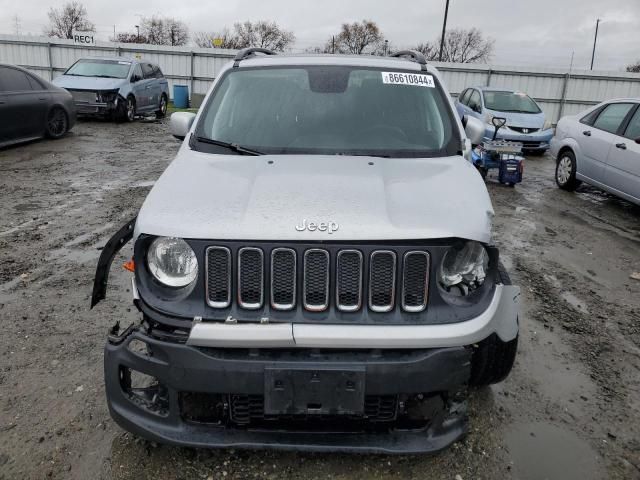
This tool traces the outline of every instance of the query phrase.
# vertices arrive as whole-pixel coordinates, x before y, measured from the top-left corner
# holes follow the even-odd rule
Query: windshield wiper
[[[92,75],[92,77],[101,78],[120,78],[122,77],[118,77],[109,75]]]
[[[241,154],[257,156],[262,155],[266,155],[262,152],[261,152],[247,148],[235,143],[231,143],[212,139],[205,137],[198,136],[194,139],[200,142],[208,144],[222,147],[227,148],[233,151]]]

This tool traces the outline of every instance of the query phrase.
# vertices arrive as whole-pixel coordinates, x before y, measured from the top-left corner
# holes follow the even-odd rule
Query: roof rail
[[[422,70],[426,70],[427,61],[425,57],[422,53],[415,50],[403,50],[396,52],[389,56],[393,57],[402,58],[407,58],[411,61],[415,62],[421,65]]]
[[[257,53],[262,53],[266,55],[276,55],[276,52],[268,49],[257,47],[248,47],[250,48],[245,48],[239,51],[236,55],[234,59],[234,68],[239,67],[239,62],[253,56]]]

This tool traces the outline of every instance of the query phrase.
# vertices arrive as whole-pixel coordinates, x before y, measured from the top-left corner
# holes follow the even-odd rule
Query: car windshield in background
[[[484,93],[485,107],[491,110],[505,112],[514,112],[536,114],[542,112],[541,111],[537,104],[527,95],[523,93],[518,93],[503,91],[485,91]]]
[[[81,60],[77,62],[64,73],[66,75],[92,77],[115,78],[126,78],[131,66],[131,62],[115,60]]]
[[[197,146],[203,150],[216,152],[225,144],[270,154],[305,154],[362,155],[400,157],[424,157],[456,154],[460,147],[454,140],[452,116],[441,89],[433,77],[425,72],[395,72],[357,67],[331,66],[310,66],[312,67],[243,69],[233,70],[222,80],[204,110],[196,131]],[[210,140],[218,142],[217,149]]]

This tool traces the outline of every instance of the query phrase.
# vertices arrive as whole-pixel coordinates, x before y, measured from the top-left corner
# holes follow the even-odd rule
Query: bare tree
[[[627,66],[626,69],[627,72],[638,73],[640,73],[640,60],[636,62]]]
[[[331,46],[331,51],[337,53],[342,53],[359,54],[376,52],[384,43],[384,37],[376,23],[369,20],[364,20],[361,22],[355,22],[351,24],[344,23],[339,34],[329,39],[326,45]]]
[[[189,40],[188,29],[184,22],[175,19],[156,16],[142,18],[140,30],[141,30],[141,36],[145,38],[147,43],[157,45],[165,45],[178,46],[185,45]]]
[[[237,37],[226,28],[221,32],[195,32],[192,38],[195,44],[200,47],[209,48],[238,49]]]
[[[73,31],[86,31],[95,32],[95,27],[93,23],[88,20],[87,12],[84,5],[74,0],[65,4],[61,9],[50,8],[48,13],[49,21],[49,25],[44,32],[47,36],[70,39],[73,39]]]
[[[442,61],[458,63],[477,63],[481,62],[486,63],[491,59],[494,47],[494,40],[490,38],[485,38],[478,29],[474,28],[468,30],[462,29],[453,29],[446,32],[443,48]],[[439,59],[440,38],[433,42],[418,45],[416,49],[420,51],[430,60],[434,61]]]
[[[293,32],[282,29],[276,22],[271,21],[258,21],[254,23],[250,21],[234,24],[234,34],[237,44],[237,48],[256,47],[260,47],[278,51],[283,51],[296,40]]]

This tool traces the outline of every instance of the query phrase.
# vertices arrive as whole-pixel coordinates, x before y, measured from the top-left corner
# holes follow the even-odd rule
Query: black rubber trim
[[[133,232],[137,217],[134,217],[115,234],[107,243],[104,247],[99,258],[94,279],[94,284],[91,301],[91,309],[106,297],[106,292],[108,281],[109,273],[113,259],[123,246],[131,240],[133,236]]]

